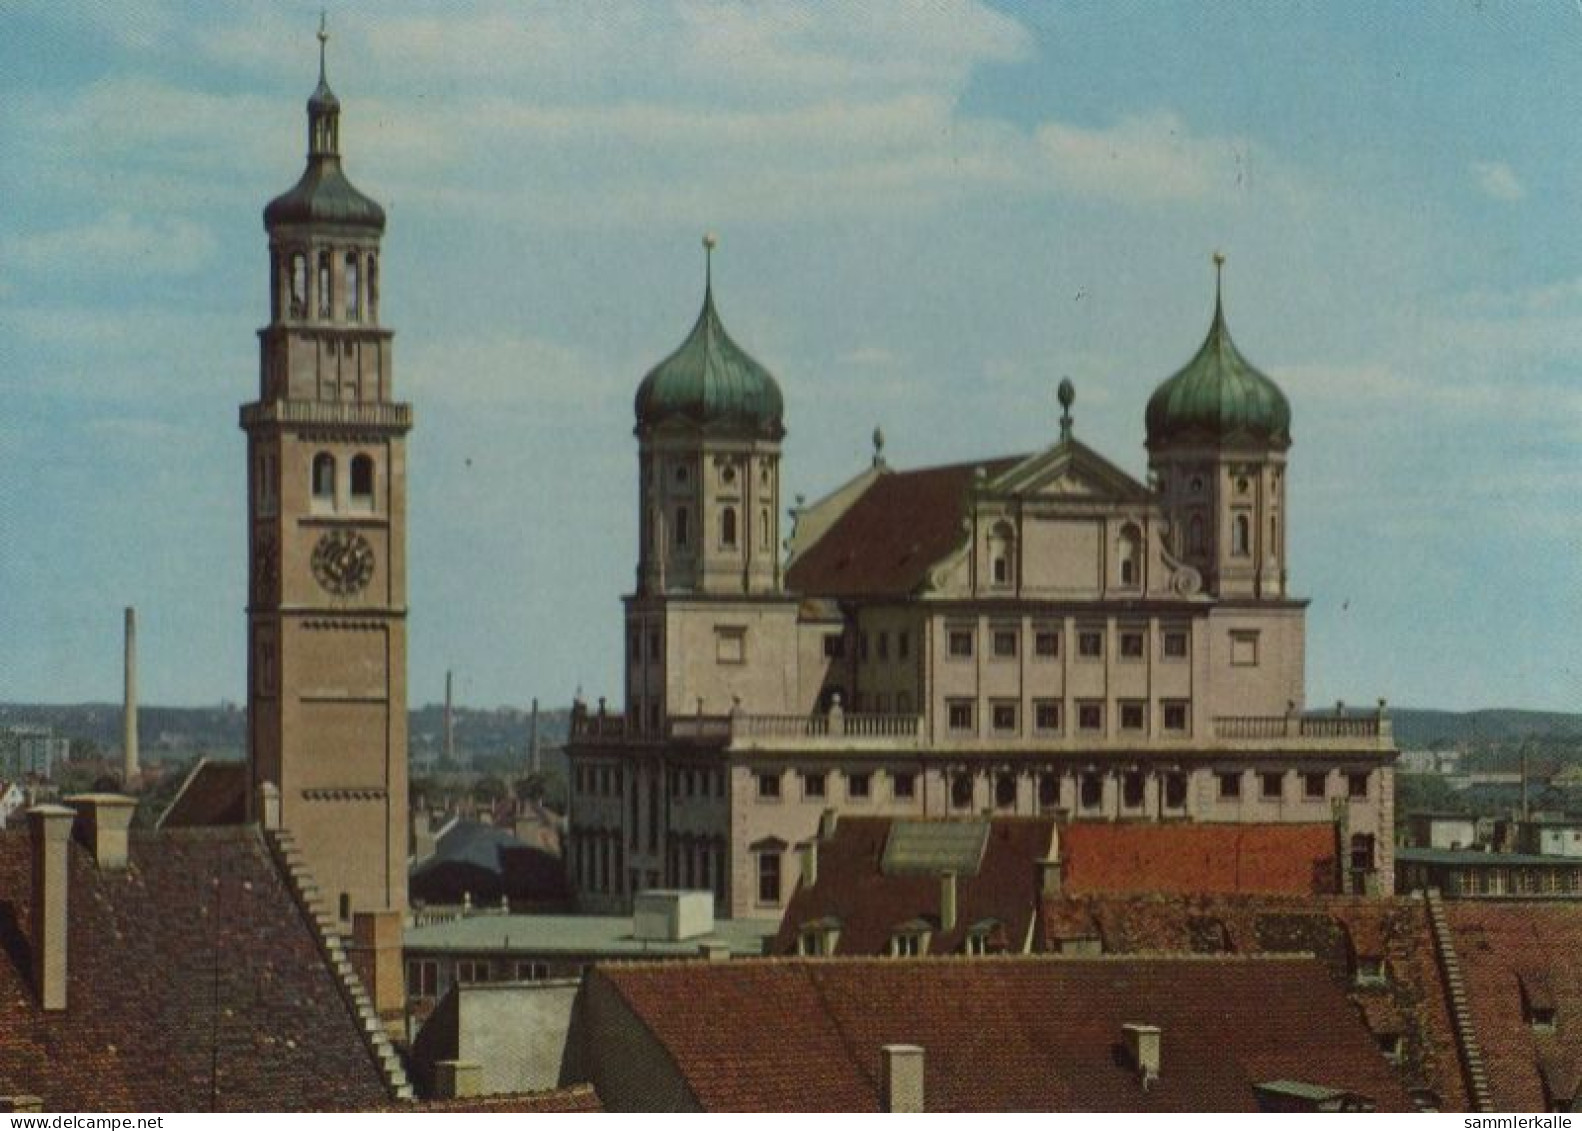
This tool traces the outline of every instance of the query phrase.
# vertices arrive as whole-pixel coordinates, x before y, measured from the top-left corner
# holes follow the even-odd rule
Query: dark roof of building
[[[1578,1088],[1582,1078],[1582,903],[1490,903],[1479,901],[1447,901],[1445,908],[1466,989],[1473,1029],[1481,1046],[1495,1110],[1570,1110],[1579,1097]],[[1552,1031],[1534,1025],[1534,1010],[1552,1009]]]
[[[966,463],[879,475],[818,540],[792,563],[785,578],[788,590],[816,596],[859,597],[905,596],[921,588],[930,570],[963,542],[967,495],[980,466],[990,478],[1014,467],[1026,457],[1018,456],[976,463]]]
[[[1100,893],[1257,894],[1321,894],[1337,890],[1336,833],[1333,824],[1182,824],[1078,822],[1061,826],[1060,855],[1063,862],[1063,890],[1073,895]]]
[[[784,434],[782,393],[773,376],[729,336],[716,310],[711,285],[706,287],[703,305],[691,332],[681,345],[646,375],[637,390],[634,408],[639,432],[675,422],[721,434],[744,434],[778,441]]]
[[[454,1099],[435,1099],[403,1104],[393,1103],[383,1106],[379,1110],[392,1113],[426,1114],[451,1113],[601,1113],[603,1108],[593,1087],[587,1083],[568,1087],[538,1092],[507,1093]]]
[[[1456,1040],[1424,903],[1419,899],[1389,899],[1361,897],[1110,895],[1046,901],[1042,922],[1043,948],[1055,951],[1072,942],[1099,943],[1106,954],[1219,953],[1248,955],[1309,954],[1322,963],[1337,988],[1348,995],[1370,1032],[1380,1039],[1397,1035],[1403,1042],[1399,1074],[1409,1090],[1431,1096],[1443,1110],[1464,1110],[1468,1104]],[[1383,980],[1358,982],[1358,960],[1383,961]]]
[[[158,821],[158,828],[166,829],[242,824],[247,820],[246,805],[249,776],[247,763],[237,761],[218,761],[203,757],[191,770],[176,795]]]
[[[1288,1079],[1365,1095],[1382,1110],[1412,1110],[1409,1098],[1347,1002],[1319,963],[1308,959],[1175,958],[1087,959],[989,957],[957,960],[823,959],[599,966],[588,976],[609,982],[663,1048],[705,1111],[874,1111],[880,1106],[881,1048],[889,1044],[917,1044],[924,1048],[925,1107],[931,1111],[1257,1111],[1256,1085]],[[1122,1025],[1141,1022],[1162,1028],[1162,1065],[1157,1081],[1146,1090],[1124,1054]]]
[[[432,903],[458,902],[467,894],[476,902],[497,901],[502,896],[516,900],[557,900],[566,897],[564,867],[559,856],[519,840],[512,830],[469,820],[457,820],[436,840],[434,853],[417,864],[410,873],[411,898]]]
[[[1276,384],[1241,355],[1226,326],[1221,299],[1217,291],[1214,316],[1206,338],[1196,355],[1152,394],[1146,409],[1147,443],[1150,449],[1169,443],[1246,443],[1282,449],[1290,445],[1291,412],[1288,400]]]
[[[1582,858],[1552,854],[1536,854],[1487,851],[1472,849],[1398,848],[1395,854],[1396,865],[1411,863],[1470,868],[1493,868],[1517,866],[1582,867]]]
[[[26,828],[0,832],[0,1018],[0,1094],[37,1094],[49,1111],[349,1110],[375,1107],[389,1098],[380,1072],[304,918],[255,827],[132,832],[129,865],[124,871],[100,872],[89,853],[74,842],[69,849],[67,1009],[44,1014],[32,985],[30,951],[33,932],[31,836]]]
[[[891,845],[898,835],[904,840],[923,823],[876,817],[841,817],[832,836],[818,843],[817,881],[811,888],[799,882],[789,901],[771,951],[778,954],[795,954],[801,931],[812,924],[838,929],[837,954],[858,956],[883,954],[897,928],[926,929],[930,936],[926,953],[938,955],[962,952],[969,931],[987,931],[991,950],[1022,952],[1040,904],[1040,877],[1036,862],[1048,854],[1054,819],[1019,817],[929,822],[933,826],[968,832],[979,861],[969,869],[963,859],[957,875],[957,921],[949,931],[941,927],[941,881],[937,870],[887,867]]]

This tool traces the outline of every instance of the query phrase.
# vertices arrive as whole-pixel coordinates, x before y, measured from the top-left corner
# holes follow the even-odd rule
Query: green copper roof
[[[1213,321],[1202,347],[1187,365],[1157,388],[1148,402],[1146,413],[1147,444],[1150,449],[1169,442],[1203,443],[1242,442],[1283,449],[1290,445],[1290,405],[1276,384],[1239,354],[1226,325],[1222,305],[1218,292]]]
[[[741,432],[762,438],[778,439],[784,435],[782,392],[772,375],[730,338],[719,317],[708,284],[701,313],[689,335],[679,348],[646,375],[637,391],[634,407],[639,432],[677,419],[712,431]]]
[[[321,49],[319,81],[307,104],[309,124],[309,151],[306,168],[294,188],[267,204],[264,213],[265,227],[271,229],[280,224],[319,223],[368,228],[383,232],[386,215],[381,206],[354,187],[342,171],[338,146],[339,101],[328,85],[325,71],[324,44],[328,37],[321,24],[319,36]]]

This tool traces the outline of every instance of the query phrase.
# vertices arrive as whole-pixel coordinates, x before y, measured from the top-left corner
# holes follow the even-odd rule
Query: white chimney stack
[[[1159,1026],[1140,1023],[1125,1023],[1122,1027],[1126,1048],[1132,1063],[1138,1073],[1142,1087],[1146,1090],[1160,1077],[1162,1054],[1162,1031]]]
[[[924,1048],[914,1045],[893,1044],[882,1046],[882,1111],[889,1113],[920,1113],[924,1112]]]
[[[123,785],[131,790],[139,773],[136,661],[136,616],[134,607],[126,607],[124,625],[124,691],[123,714]]]
[[[957,905],[958,899],[957,874],[953,871],[943,871],[940,876],[940,909],[941,931],[952,931],[957,926],[958,912]]]
[[[35,991],[45,1011],[63,1011],[66,1007],[67,961],[69,845],[74,813],[63,806],[46,804],[28,810],[31,841],[33,879],[32,971]]]
[[[93,853],[98,868],[103,871],[121,871],[127,867],[129,851],[129,828],[135,812],[136,802],[130,797],[115,794],[93,793],[70,796],[65,799],[75,813],[75,831],[79,840]]]
[[[819,840],[815,838],[805,842],[802,846],[802,884],[805,889],[811,889],[816,885],[818,877]]]

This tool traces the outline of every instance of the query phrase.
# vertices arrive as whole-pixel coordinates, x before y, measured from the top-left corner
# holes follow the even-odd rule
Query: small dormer
[[[1555,1033],[1557,1022],[1557,1002],[1547,970],[1528,969],[1517,972],[1522,1001],[1523,1018],[1534,1033]]]
[[[928,954],[934,926],[929,920],[919,917],[899,924],[892,930],[886,951],[887,956],[896,958],[919,957]]]

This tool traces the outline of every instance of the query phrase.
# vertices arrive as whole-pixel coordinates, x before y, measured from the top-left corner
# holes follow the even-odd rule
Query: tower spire
[[[326,69],[326,48],[329,35],[327,28],[327,12],[321,8],[321,18],[317,36],[320,48],[320,60],[319,83],[323,86],[327,86]]]
[[[718,242],[717,236],[711,232],[706,232],[702,238],[702,242],[705,252],[705,272],[706,296],[711,296],[712,290],[712,253]]]
[[[1215,279],[1216,295],[1215,319],[1218,323],[1223,321],[1222,289],[1223,277],[1223,268],[1227,257],[1220,251],[1216,250],[1212,255],[1216,275]]]

